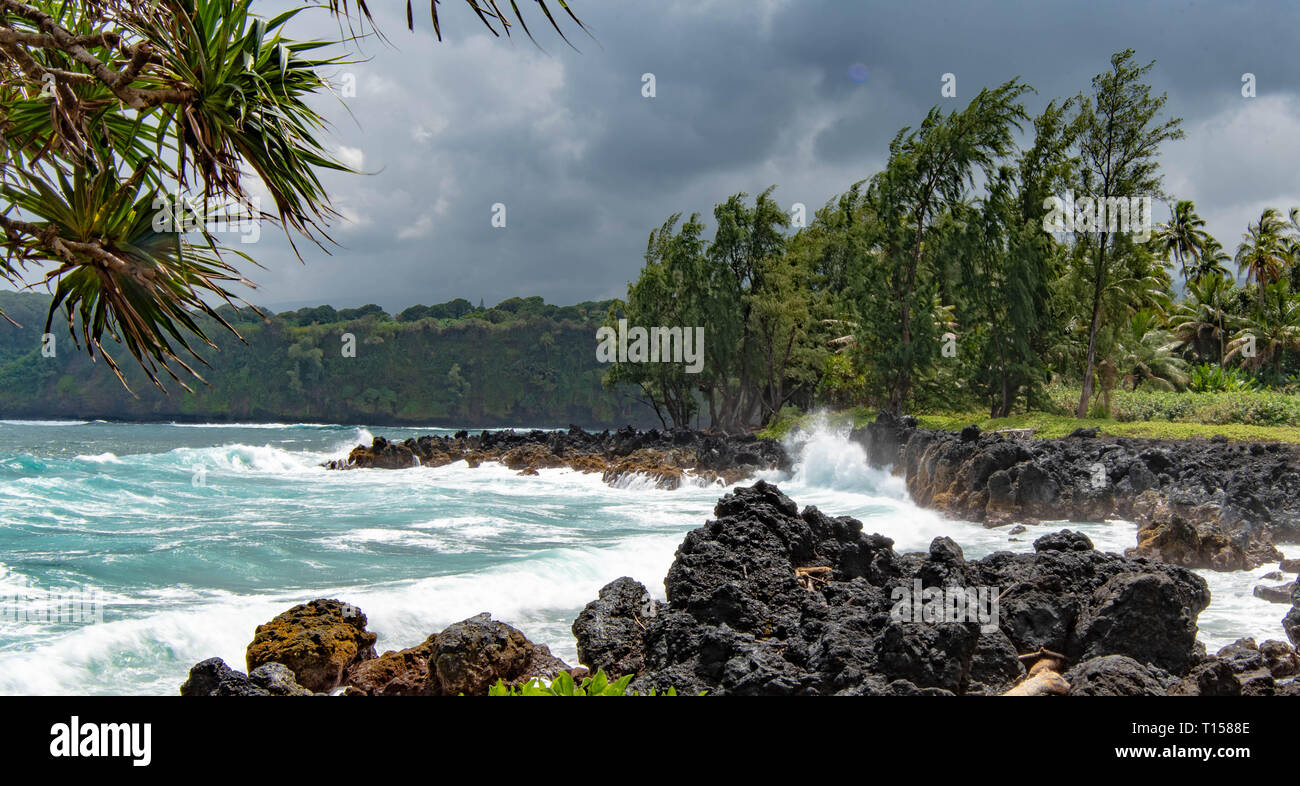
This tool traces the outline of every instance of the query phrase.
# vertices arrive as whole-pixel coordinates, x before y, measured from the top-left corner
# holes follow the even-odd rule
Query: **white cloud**
[[[407,226],[398,232],[397,237],[400,240],[410,240],[422,238],[431,234],[433,225],[431,215],[426,214],[422,216],[413,224]]]
[[[1285,213],[1291,206],[1300,206],[1300,148],[1294,142],[1300,138],[1300,100],[1291,95],[1231,100],[1223,109],[1201,121],[1186,125],[1186,139],[1169,144],[1162,160],[1166,190],[1176,198],[1194,200],[1211,233],[1232,253],[1249,223],[1257,220],[1264,207],[1277,207]]]
[[[361,149],[344,145],[340,145],[337,152],[338,160],[346,166],[354,170],[360,171],[364,168],[365,154]]]

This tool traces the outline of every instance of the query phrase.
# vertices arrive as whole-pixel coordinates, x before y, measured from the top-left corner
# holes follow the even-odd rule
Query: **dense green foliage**
[[[327,306],[282,313],[264,321],[249,309],[223,308],[221,313],[246,338],[246,346],[229,333],[214,332],[218,350],[205,353],[210,365],[199,369],[208,384],[166,394],[146,384],[134,386],[138,397],[124,390],[108,369],[71,348],[65,336],[56,336],[54,357],[45,357],[40,327],[49,298],[34,294],[0,293],[0,305],[23,329],[0,322],[0,415],[7,417],[52,417],[235,421],[305,421],[464,426],[582,426],[654,425],[653,413],[629,396],[602,388],[604,368],[595,361],[593,336],[610,303],[606,302],[555,308],[538,298],[512,299],[487,309],[473,308],[456,318],[393,319],[376,306],[336,311]],[[459,312],[462,300],[426,308],[435,313]],[[354,337],[355,357],[345,356],[345,333]],[[126,368],[128,382],[142,381],[139,370]]]
[[[1189,200],[1171,202],[1169,222],[1157,226],[1148,205],[1165,200],[1158,158],[1163,143],[1182,138],[1181,120],[1163,116],[1165,101],[1143,81],[1154,64],[1141,65],[1125,50],[1092,80],[1091,90],[1062,102],[1050,101],[1032,123],[1021,101],[1031,89],[1017,79],[981,92],[963,109],[930,111],[918,126],[898,132],[883,170],[828,202],[809,225],[781,234],[788,221],[768,189],[751,204],[741,193],[716,206],[712,240],[697,215],[680,224],[677,214],[652,234],[641,276],[611,314],[645,325],[704,325],[706,337],[705,367],[697,377],[663,364],[618,363],[606,379],[636,384],[666,422],[684,423],[706,408],[712,423],[731,431],[790,421],[799,410],[856,408],[919,412],[987,412],[993,420],[1032,410],[1102,419],[1203,419],[1205,423],[1292,424],[1300,371],[1300,210],[1268,209],[1247,229],[1233,257],[1211,236]],[[1182,397],[1182,392],[1275,391],[1247,397]],[[1025,148],[1015,147],[1016,130],[1025,130]],[[1242,281],[1232,278],[1228,265],[1235,260]]]

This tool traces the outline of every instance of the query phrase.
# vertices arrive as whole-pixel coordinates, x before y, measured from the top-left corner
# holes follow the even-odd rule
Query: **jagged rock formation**
[[[1182,567],[1095,551],[1085,535],[1066,531],[1039,538],[1033,554],[998,553],[970,561],[950,538],[936,538],[927,554],[897,554],[887,537],[863,534],[861,523],[849,517],[830,517],[811,506],[803,510],[771,484],[761,482],[722,497],[715,509],[715,518],[686,536],[665,581],[668,602],[652,615],[633,615],[645,588],[627,577],[611,584],[584,610],[574,628],[584,666],[643,663],[631,688],[748,695],[936,695],[1002,692],[1025,675],[1019,654],[1045,650],[1062,653],[1086,685],[1127,684],[1150,690],[1154,674],[1182,675],[1197,663],[1196,617],[1210,602],[1205,581]],[[1129,662],[1093,661],[1119,655],[1141,665],[1146,677],[1114,674]]]
[[[377,436],[370,446],[357,446],[346,459],[326,462],[330,469],[436,467],[464,460],[473,468],[485,461],[496,461],[523,474],[536,474],[539,469],[566,467],[583,472],[600,472],[604,481],[613,484],[632,476],[650,477],[662,488],[677,488],[690,474],[706,482],[736,482],[761,469],[789,469],[789,458],[779,442],[747,436],[727,436],[683,430],[638,432],[629,427],[614,432],[588,433],[575,426],[566,432],[533,430],[522,434],[512,430],[471,434],[463,431],[451,436],[425,436],[396,443]]]
[[[1139,523],[1139,544],[1129,553],[1185,566],[1235,571],[1282,559],[1273,542],[1300,541],[1300,454],[1295,446],[1279,444],[1232,444],[1225,441],[1170,441],[1099,437],[1094,430],[1081,430],[1064,439],[1029,440],[983,432],[973,425],[957,433],[918,428],[915,419],[881,413],[873,424],[853,431],[850,437],[864,445],[873,466],[892,466],[904,479],[915,503],[989,526],[1045,519],[1087,521],[1121,518]]]

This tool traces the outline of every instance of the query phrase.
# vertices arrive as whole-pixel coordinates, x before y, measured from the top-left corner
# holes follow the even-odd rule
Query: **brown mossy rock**
[[[289,668],[302,686],[314,692],[329,692],[341,684],[347,671],[356,664],[376,657],[374,646],[377,635],[366,630],[367,619],[358,607],[334,599],[319,599],[293,607],[257,628],[253,640],[246,650],[246,664],[249,672],[266,663],[280,663]]]
[[[491,618],[490,614],[484,613],[452,625],[437,635],[430,654],[424,693],[437,696],[486,695],[490,687],[500,680],[512,686],[534,677],[551,679],[562,670],[567,671],[571,667],[552,655],[546,646],[533,644],[516,628]]]
[[[371,446],[358,445],[349,454],[345,464],[333,467],[341,469],[362,468],[397,469],[413,467],[420,463],[410,446],[403,443],[394,443],[382,437],[375,437]]]
[[[1182,510],[1145,491],[1134,504],[1134,511],[1139,522],[1138,545],[1125,551],[1127,556],[1146,557],[1190,568],[1202,568],[1223,571],[1248,570],[1283,558],[1281,553],[1263,534],[1232,533],[1214,519],[1215,511],[1207,506]]]
[[[651,479],[658,488],[673,490],[680,487],[684,476],[684,468],[691,465],[693,457],[689,453],[679,450],[660,450],[640,449],[614,462],[602,475],[602,481],[613,486],[627,478],[640,476]]]
[[[553,468],[565,466],[565,461],[544,445],[536,444],[530,444],[507,450],[501,457],[501,463],[511,470],[532,470],[532,474],[537,474],[536,470],[544,468]]]
[[[417,646],[397,651],[386,651],[379,657],[356,664],[349,670],[345,682],[362,695],[377,696],[410,696],[427,695],[428,666],[437,638],[435,633]]]

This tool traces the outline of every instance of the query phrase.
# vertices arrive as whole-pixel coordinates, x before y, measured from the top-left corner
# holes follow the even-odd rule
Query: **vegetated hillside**
[[[275,315],[265,322],[249,309],[224,308],[220,313],[238,329],[246,344],[213,322],[202,325],[219,349],[199,352],[210,366],[196,366],[208,384],[188,380],[192,393],[171,381],[166,394],[151,385],[122,349],[116,356],[135,395],[124,390],[104,361],[93,361],[74,345],[60,314],[50,329],[57,339],[55,357],[43,357],[41,347],[48,295],[0,293],[0,308],[22,328],[0,321],[0,417],[215,421],[288,421],[465,426],[564,426],[605,427],[658,425],[651,410],[622,392],[601,388],[605,367],[595,361],[595,332],[610,303],[555,307],[537,298],[513,298],[487,310],[460,299],[436,306],[415,306],[392,318],[377,306],[337,310],[323,306]],[[347,343],[355,345],[355,357],[344,356]]]

